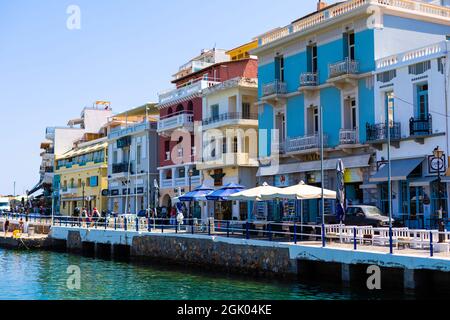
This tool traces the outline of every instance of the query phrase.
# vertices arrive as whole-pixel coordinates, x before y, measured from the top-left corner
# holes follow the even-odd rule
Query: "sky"
[[[229,49],[250,41],[254,37],[279,26],[283,26],[300,17],[315,10],[317,0],[189,0],[69,0],[0,0],[0,132],[1,136],[0,173],[0,194],[13,194],[15,181],[17,194],[23,194],[39,181],[40,151],[40,142],[45,139],[45,128],[49,126],[65,126],[69,119],[79,117],[82,109],[90,106],[97,100],[110,101],[114,113],[157,100],[157,93],[171,87],[170,81],[179,66],[200,53],[200,49],[216,47],[223,49]],[[67,27],[67,21],[74,16],[67,9],[74,4],[80,11],[79,28]]]

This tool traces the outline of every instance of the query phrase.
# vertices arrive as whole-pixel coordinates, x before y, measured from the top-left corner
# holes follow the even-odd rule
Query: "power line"
[[[412,103],[410,103],[410,102],[395,95],[394,94],[394,98],[395,98],[405,103],[414,107],[416,106]],[[434,111],[430,111],[429,109],[429,113],[440,115],[447,118],[450,118],[450,116]]]

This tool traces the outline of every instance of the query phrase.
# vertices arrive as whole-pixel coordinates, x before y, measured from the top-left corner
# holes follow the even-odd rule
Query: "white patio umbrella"
[[[255,188],[242,191],[229,196],[228,197],[229,200],[242,201],[261,201],[272,200],[274,199],[273,195],[281,191],[282,189],[268,185],[269,184],[265,183],[263,185]]]
[[[287,199],[294,200],[303,200],[322,199],[322,189],[317,187],[306,185],[303,181],[299,184],[286,188],[282,189],[278,192],[272,195],[274,199],[277,198]],[[336,192],[331,190],[324,189],[324,199],[336,199]]]

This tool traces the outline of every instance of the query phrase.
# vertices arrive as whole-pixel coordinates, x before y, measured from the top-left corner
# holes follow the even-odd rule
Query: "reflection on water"
[[[0,283],[0,299],[49,299],[53,300],[66,299],[112,299],[116,300],[133,299],[139,300],[143,299],[154,300],[164,299],[175,300],[191,299],[236,300],[246,299],[255,300],[263,299],[272,300],[338,300],[380,298],[386,298],[357,293],[345,290],[340,287],[332,288],[314,285],[305,285],[298,283],[294,280],[286,281],[270,281],[248,277],[234,277],[220,273],[203,273],[189,269],[90,259],[75,255],[47,252],[24,252],[0,250],[0,271],[2,275]],[[78,265],[81,269],[81,289],[75,291],[68,289],[66,283],[68,278],[67,269],[71,265]]]

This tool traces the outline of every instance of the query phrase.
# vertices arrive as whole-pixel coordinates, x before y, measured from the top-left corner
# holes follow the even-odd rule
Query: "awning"
[[[321,161],[313,161],[311,162],[302,162],[266,167],[261,167],[258,171],[257,176],[261,177],[294,173],[321,171]],[[346,169],[363,168],[368,167],[371,155],[367,154],[365,155],[348,157],[332,159],[328,159],[324,160],[324,170],[336,170],[336,165],[338,160],[341,159],[343,162]]]
[[[27,192],[27,195],[30,196],[32,195],[43,188],[44,181],[42,180],[40,180],[38,184],[31,189],[31,190]]]
[[[425,177],[423,178],[415,179],[410,181],[409,186],[412,187],[428,187],[432,181],[433,182],[435,181],[439,178],[435,177]]]
[[[398,181],[407,180],[408,176],[426,159],[423,157],[421,158],[416,158],[397,160],[391,160],[391,181]],[[387,182],[389,173],[388,165],[386,164],[372,177],[370,178],[370,182]]]

